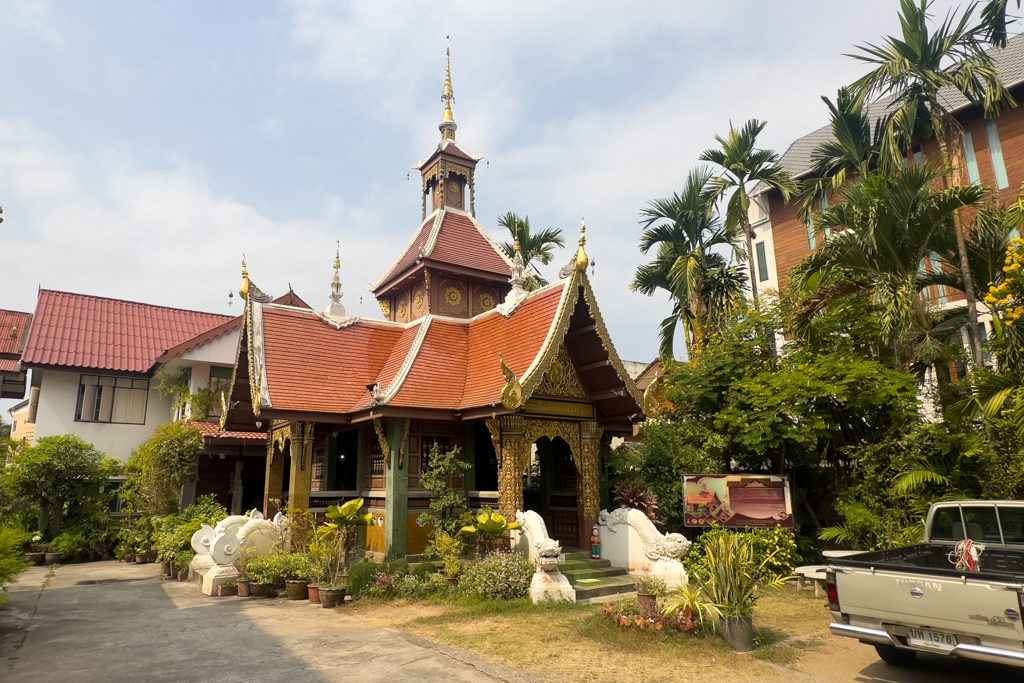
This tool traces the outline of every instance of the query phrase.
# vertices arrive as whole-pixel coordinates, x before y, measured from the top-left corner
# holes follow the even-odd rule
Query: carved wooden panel
[[[501,303],[499,292],[494,286],[472,283],[471,285],[470,308],[470,317],[475,316],[490,310]]]
[[[469,303],[467,282],[448,278],[438,278],[437,309],[439,314],[455,317],[468,317]]]
[[[416,283],[411,289],[411,319],[415,320],[420,318],[427,313],[427,308],[426,291],[423,283]]]
[[[458,209],[464,209],[464,197],[465,185],[464,180],[453,174],[450,174],[445,185],[445,205]]]
[[[380,489],[384,489],[386,485],[385,480],[385,457],[376,434],[370,426],[369,432],[366,436],[367,452],[366,456],[367,460],[365,469],[366,473],[364,485],[367,490]]]
[[[406,289],[395,297],[395,303],[394,320],[398,322],[409,322],[412,320],[411,315],[411,309],[410,290]]]

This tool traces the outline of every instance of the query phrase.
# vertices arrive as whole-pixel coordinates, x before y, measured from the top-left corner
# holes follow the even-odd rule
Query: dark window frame
[[[101,375],[82,372],[79,376],[79,386],[77,394],[74,422],[94,424],[112,424],[145,425],[148,412],[148,399],[151,387],[149,378],[130,377],[113,375]],[[85,387],[90,385],[83,384],[83,380],[87,377],[96,377],[98,386],[105,386],[98,383],[101,378],[109,378],[114,380],[114,384],[111,388],[114,392],[111,409],[111,420],[91,419],[82,419],[81,415],[85,393]],[[117,389],[125,389],[129,391],[141,391],[143,387],[117,387],[117,379],[132,381],[133,386],[135,382],[145,382],[144,395],[142,407],[142,422],[126,422],[113,420],[113,402],[116,402]],[[93,410],[94,415],[99,411],[98,407]]]

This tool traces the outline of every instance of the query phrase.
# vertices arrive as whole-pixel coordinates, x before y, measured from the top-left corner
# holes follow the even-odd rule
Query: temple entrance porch
[[[560,437],[551,438],[543,437],[530,446],[532,451],[523,484],[524,509],[537,512],[544,520],[550,536],[561,543],[563,547],[576,548],[580,538],[580,526],[577,485],[578,473],[569,444]]]

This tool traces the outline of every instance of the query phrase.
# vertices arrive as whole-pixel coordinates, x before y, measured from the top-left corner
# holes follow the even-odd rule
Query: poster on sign
[[[781,475],[683,475],[684,523],[686,527],[708,527],[714,524],[725,527],[794,527],[788,477]]]

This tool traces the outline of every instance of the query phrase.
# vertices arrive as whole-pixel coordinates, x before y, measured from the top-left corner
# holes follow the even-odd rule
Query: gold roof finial
[[[243,253],[242,262],[242,282],[239,288],[239,294],[243,300],[247,300],[249,290],[250,282],[245,260],[245,256]]]
[[[454,94],[451,82],[450,63],[450,36],[446,36],[447,40],[446,59],[446,72],[445,81],[442,94],[442,100],[445,104],[443,119],[439,127],[442,133],[442,139],[454,139],[457,127],[454,120],[451,108],[451,103],[454,99]]]
[[[340,241],[338,239],[336,249],[336,254],[333,266],[337,274],[340,269]]]
[[[585,272],[589,264],[589,259],[585,251],[585,244],[586,240],[585,233],[585,218],[581,218],[581,227],[580,236],[578,242],[578,248],[575,260],[577,271]]]

